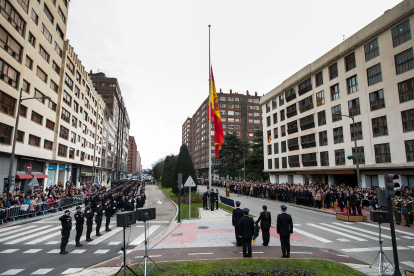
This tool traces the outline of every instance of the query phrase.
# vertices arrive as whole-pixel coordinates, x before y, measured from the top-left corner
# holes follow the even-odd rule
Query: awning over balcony
[[[48,178],[48,175],[42,174],[35,174],[31,176],[38,178],[36,179],[41,179]]]
[[[32,179],[33,177],[32,175],[28,174],[16,174],[16,179]]]

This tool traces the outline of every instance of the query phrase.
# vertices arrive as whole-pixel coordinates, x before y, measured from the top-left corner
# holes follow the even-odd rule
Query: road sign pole
[[[191,218],[191,188],[192,188],[190,184],[189,191],[189,221]]]
[[[181,223],[181,219],[180,221],[181,216],[180,215],[181,211],[180,207],[181,197],[182,179],[182,173],[179,173],[178,176],[178,180],[177,182],[179,190],[179,194],[178,211],[178,223]]]

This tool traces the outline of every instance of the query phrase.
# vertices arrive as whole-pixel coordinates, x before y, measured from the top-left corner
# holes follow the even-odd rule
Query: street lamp
[[[354,116],[345,115],[337,113],[334,113],[335,116],[339,116],[348,117],[352,119],[353,123],[353,127],[352,129],[354,137],[355,147],[355,155],[354,157],[356,161],[356,167],[357,173],[358,187],[361,188],[361,184],[359,168],[358,152],[357,149],[357,138],[355,134],[355,127]]]
[[[15,122],[13,139],[12,144],[12,149],[10,161],[9,174],[8,176],[9,180],[9,185],[14,185],[14,181],[12,184],[11,180],[13,177],[13,167],[15,155],[15,151],[16,137],[18,128],[19,118],[19,113],[21,102],[25,100],[34,99],[42,100],[46,99],[50,99],[50,97],[48,96],[39,97],[25,98],[23,99],[21,98],[22,94],[22,89],[21,87],[19,95],[19,99],[17,103],[17,109]],[[10,190],[7,191],[6,202],[6,209],[8,206],[9,196],[9,192]]]

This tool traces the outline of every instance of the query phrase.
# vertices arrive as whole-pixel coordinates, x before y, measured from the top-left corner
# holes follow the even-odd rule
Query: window
[[[327,151],[325,152],[320,152],[320,158],[321,166],[329,166],[329,155]]]
[[[69,158],[74,159],[75,151],[75,149],[73,148],[69,148]]]
[[[26,67],[27,67],[31,70],[32,70],[33,62],[33,61],[27,54],[26,57],[25,63]]]
[[[285,110],[281,110],[280,113],[280,121],[284,121],[285,119]]]
[[[1,112],[9,115],[14,117],[15,113],[15,109],[16,99],[1,91],[0,92],[0,110]]]
[[[365,60],[368,61],[380,55],[379,54],[378,40],[377,38],[372,41],[368,43],[364,46],[365,54]]]
[[[287,102],[288,102],[296,98],[295,87],[292,87],[292,88],[285,92],[286,103]]]
[[[80,89],[75,85],[75,89],[74,92],[76,97],[79,98],[80,93]]]
[[[289,167],[300,167],[299,159],[299,155],[293,155],[295,156],[290,156],[288,157]]]
[[[32,8],[31,12],[31,16],[30,16],[33,21],[37,26],[38,24],[38,16],[36,12],[35,12],[33,8]]]
[[[34,97],[37,98],[38,101],[44,104],[45,103],[44,94],[40,92],[40,91],[35,88],[34,91]]]
[[[311,153],[307,154],[303,154],[302,157],[302,165],[305,167],[313,166],[317,166],[316,153]]]
[[[59,6],[58,10],[58,14],[61,19],[62,19],[63,23],[66,23],[66,18],[63,12]]]
[[[414,109],[409,109],[411,110],[402,111],[401,114],[402,116],[403,132],[410,132],[414,130]]]
[[[341,105],[336,105],[338,106],[335,106],[331,108],[332,112],[332,121],[334,122],[342,120]]]
[[[20,15],[13,7],[8,0],[3,0],[1,1],[0,2],[0,11],[3,16],[4,16],[20,35],[24,36],[24,32],[26,24],[26,23]],[[27,6],[25,10],[27,14]],[[19,0],[20,2],[24,0]]]
[[[73,110],[76,112],[78,112],[78,108],[79,106],[77,102],[75,100],[73,103]]]
[[[272,169],[272,159],[268,159],[268,169]]]
[[[19,114],[20,117],[22,117],[26,118],[27,116],[27,107],[23,105],[20,105]]]
[[[350,124],[350,127],[351,141],[355,141],[355,136],[358,141],[359,140],[363,140],[362,126],[361,122],[358,122],[354,124]],[[355,132],[355,135],[354,134]]]
[[[344,142],[343,133],[343,127],[338,127],[333,129],[334,140],[334,144],[342,143]]]
[[[345,57],[346,71],[348,71],[356,67],[355,54],[356,53],[353,53]]]
[[[414,162],[414,140],[407,140],[409,141],[405,141],[406,155],[407,162]]]
[[[226,97],[220,97],[220,101],[226,101]]]
[[[376,163],[391,163],[391,160],[389,143],[384,143],[386,144],[380,144],[374,145],[374,147]]]
[[[285,125],[282,125],[281,128],[281,135],[282,137],[286,136],[286,134],[285,127],[286,129]]]
[[[64,139],[68,140],[69,134],[69,129],[65,128],[64,126],[60,126],[60,130],[59,137],[60,137]]]
[[[358,158],[358,163],[361,164],[365,164],[364,151],[364,147],[362,146],[363,147],[358,147],[357,150],[357,155],[355,152],[355,147],[352,148],[352,155],[356,156],[354,157],[357,158]],[[353,163],[355,166],[356,162],[356,160],[357,159],[353,159]]]
[[[62,58],[63,53],[61,49],[55,40],[55,50],[58,55]]]
[[[318,112],[318,126],[321,126],[326,124],[326,114],[325,110]]]
[[[300,101],[299,102],[299,109],[301,113],[305,112],[311,109],[313,109],[313,101],[312,96],[310,96]]]
[[[350,116],[356,116],[361,114],[360,111],[360,103],[359,98],[357,98],[350,101],[348,101],[349,115]]]
[[[396,75],[400,74],[410,70],[414,68],[413,49],[411,48],[404,51],[399,54],[395,55]]]
[[[281,144],[281,152],[284,153],[287,151],[286,145],[286,141],[282,141]]]
[[[60,68],[54,60],[52,64],[52,68],[59,76],[60,74]]]
[[[58,86],[51,78],[50,83],[50,87],[54,92],[58,93]]]
[[[17,0],[17,1],[26,13],[28,12],[29,0]]]
[[[410,27],[409,20],[406,20],[406,21],[393,28],[392,27],[391,33],[392,31],[393,47],[395,47],[411,39]]]
[[[73,116],[72,117],[72,126],[76,128],[77,128],[77,118]]]
[[[68,58],[70,57],[67,57],[66,62],[66,66],[73,75],[74,75],[74,71],[75,69],[74,65],[70,59]]]
[[[254,123],[256,124],[260,124],[260,120],[256,120],[255,118]]]
[[[370,102],[370,107],[371,111],[374,111],[383,108],[385,108],[384,94],[382,89],[377,91],[376,91],[369,94]]]
[[[234,101],[234,98],[232,97],[228,97],[228,101]]]
[[[317,106],[320,106],[325,104],[324,96],[324,92],[323,90],[321,91],[317,93],[316,92],[316,96]]]
[[[282,93],[279,97],[279,106],[285,105],[284,104],[284,96]]]
[[[271,117],[269,116],[265,119],[267,119],[267,127],[271,126]]]
[[[330,87],[331,93],[331,101],[333,101],[340,98],[339,84],[340,83],[336,84]]]
[[[286,108],[286,114],[287,118],[290,118],[296,115],[297,115],[296,103],[295,103],[291,105]]]
[[[44,148],[47,149],[52,150],[53,146],[53,142],[49,141],[45,139],[44,142]]]
[[[11,143],[11,137],[12,135],[13,127],[10,126],[2,123],[0,121],[0,142],[1,144],[5,144],[10,145]]]
[[[321,131],[323,132],[319,132],[319,146],[323,146],[328,145],[327,132],[328,131]]]
[[[338,72],[337,63],[334,64],[330,66],[329,67],[330,80],[334,79],[334,78],[338,77]]]
[[[39,67],[37,65],[37,75],[43,82],[47,83],[47,79],[48,77],[46,73]]]
[[[273,116],[273,124],[276,124],[277,122],[277,113],[274,113]]]
[[[22,143],[24,143],[24,134],[26,134],[22,131],[18,130],[17,132],[16,141]]]
[[[278,143],[274,143],[274,154],[278,154],[279,152],[279,150]]]
[[[323,76],[322,72],[319,72],[319,73],[315,75],[316,87],[317,87],[323,84]]]
[[[412,78],[399,83],[398,82],[398,86],[400,102],[401,103],[412,100],[414,99],[414,78]]]
[[[4,61],[0,59],[0,79],[1,79],[6,82],[10,85],[15,88],[17,88],[17,84],[19,77],[19,73],[13,68],[5,62]]]
[[[67,7],[67,0],[62,0],[63,4],[64,2],[65,7]]]
[[[228,108],[234,108],[234,105],[232,104],[228,104]],[[256,106],[255,105],[255,109],[258,108],[260,107]],[[258,110],[259,109],[257,109],[257,110]]]
[[[301,143],[302,149],[310,148],[312,147],[316,147],[315,134],[316,133],[312,133],[312,134],[301,136]]]
[[[299,147],[298,138],[291,138],[293,139],[288,139],[288,147],[289,151],[299,150]]]
[[[31,32],[29,32],[28,39],[29,42],[34,48],[36,43],[36,38],[34,36]]]
[[[270,155],[272,154],[272,146],[271,145],[267,145],[267,154]]]
[[[56,103],[55,103],[49,99],[48,106],[48,107],[54,111],[56,111],[56,107],[57,107]]]
[[[381,65],[379,63],[367,69],[368,82],[368,86],[375,84],[382,81]]]
[[[259,104],[260,102],[260,100],[258,99],[253,99],[253,103],[255,103]]]
[[[61,118],[68,123],[70,122],[70,114],[66,109],[62,108]]]
[[[299,84],[298,92],[299,96],[300,96],[312,90],[312,87],[311,78],[308,79],[303,82]]]
[[[36,123],[42,125],[43,120],[43,116],[42,116],[39,114],[33,111],[32,112],[31,120]]]
[[[44,59],[45,60],[49,63],[50,56],[47,52],[42,46],[42,45],[39,44],[39,53]]]
[[[341,165],[345,165],[345,153],[344,149],[338,149],[340,150],[335,150],[335,164],[336,166]]]
[[[277,107],[277,101],[275,97],[273,100],[272,98],[272,110],[276,109]]]
[[[46,16],[53,25],[54,19],[54,18],[52,14],[46,5],[45,3],[44,6],[44,10],[43,8],[45,15],[46,13]]]
[[[282,157],[282,168],[287,168],[287,157]]]
[[[226,113],[229,115],[234,116],[234,111],[230,111],[230,110]]]
[[[29,145],[30,145],[38,147],[40,147],[40,142],[41,138],[30,134],[29,137],[29,143],[28,141]]]
[[[42,26],[41,31],[44,35],[47,40],[51,45],[52,42],[52,36],[48,30],[44,25],[42,22]]]
[[[63,100],[62,98],[63,102],[64,102],[70,106],[71,106],[72,97],[64,90],[63,95]]]
[[[55,123],[51,121],[48,119],[46,119],[46,127],[52,130],[54,130],[55,126]]]
[[[279,165],[279,158],[274,158],[275,165],[275,169],[279,169],[280,168]]]
[[[266,105],[266,113],[270,112],[270,102],[267,102]],[[255,105],[255,107],[256,107],[256,106]]]
[[[305,117],[301,118],[300,119],[300,127],[302,131],[306,130],[307,129],[313,128],[315,127],[314,118],[314,114],[312,114]]]
[[[58,156],[65,157],[67,157],[67,146],[60,144],[58,144]]]
[[[297,122],[296,120],[292,122],[287,124],[288,130],[288,134],[292,134],[298,132]]]
[[[376,137],[388,135],[387,127],[387,123],[386,116],[381,116],[383,117],[380,117],[372,119],[372,125],[373,133],[373,137]]]
[[[72,91],[73,88],[73,82],[71,78],[65,73],[65,84],[69,87],[70,87]]]
[[[355,75],[347,79],[347,84],[348,94],[351,94],[359,90],[358,89],[357,75]]]
[[[59,37],[63,40],[64,38],[64,34],[62,30],[61,29],[57,23],[56,26],[56,31]]]

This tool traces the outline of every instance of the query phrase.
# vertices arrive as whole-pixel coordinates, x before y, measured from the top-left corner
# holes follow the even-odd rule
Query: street
[[[85,246],[77,248],[74,241],[76,233],[74,223],[66,250],[70,253],[66,255],[60,255],[61,224],[59,218],[63,212],[58,215],[32,222],[17,224],[13,226],[0,228],[0,254],[1,262],[0,275],[28,275],[32,274],[39,275],[57,275],[73,273],[108,260],[122,254],[123,228],[116,226],[116,215],[111,218],[110,232],[105,232],[104,222],[101,228],[101,237],[95,237],[95,222],[92,233],[92,242],[85,242],[86,224],[80,241]],[[176,213],[176,209],[173,203],[155,186],[146,186],[147,203],[145,207],[155,207],[157,212],[157,219],[150,222],[150,239],[157,236],[166,229]],[[144,243],[144,226],[142,222],[138,222],[126,230],[126,240],[128,244],[127,253]],[[71,210],[72,218],[76,210]]]

